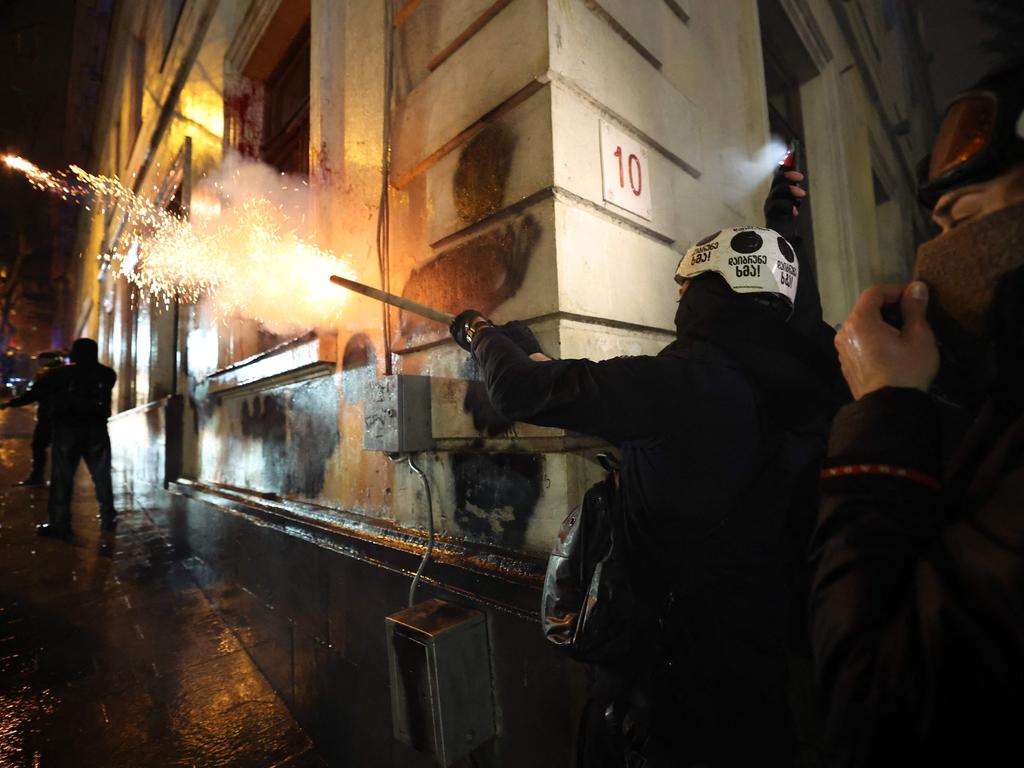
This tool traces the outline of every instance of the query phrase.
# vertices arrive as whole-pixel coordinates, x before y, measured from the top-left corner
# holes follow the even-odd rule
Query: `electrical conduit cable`
[[[418,475],[422,481],[427,503],[427,531],[428,535],[427,546],[410,586],[408,597],[408,606],[412,607],[415,603],[415,593],[422,575],[431,557],[435,542],[435,533],[433,520],[432,501],[429,483],[425,474],[415,463],[411,455],[396,457],[392,455],[388,457],[395,463],[408,462],[410,469]]]
[[[383,109],[382,132],[381,185],[377,221],[376,246],[381,285],[383,291],[391,292],[390,267],[390,209],[389,198],[391,147],[391,105],[393,89],[394,50],[392,6],[390,0],[385,5]],[[385,373],[390,376],[392,369],[391,310],[385,303],[382,307],[382,328],[384,345]]]

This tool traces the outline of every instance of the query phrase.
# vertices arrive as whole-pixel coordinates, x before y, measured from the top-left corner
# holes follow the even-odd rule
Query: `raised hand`
[[[939,369],[939,354],[934,335],[926,319],[928,289],[924,283],[917,281],[905,285],[897,284],[876,285],[863,292],[850,314],[834,338],[843,373],[855,400],[884,387],[904,387],[928,391]],[[889,324],[883,318],[883,307],[897,303],[900,307],[903,321],[901,329]]]

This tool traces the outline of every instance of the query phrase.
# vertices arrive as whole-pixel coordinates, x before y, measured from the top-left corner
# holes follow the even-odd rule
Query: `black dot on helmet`
[[[701,240],[695,244],[699,246],[705,245],[713,241],[720,234],[721,230],[719,230]]]
[[[763,241],[760,235],[753,231],[747,230],[738,233],[731,238],[730,245],[733,251],[744,254],[750,254],[759,250],[763,246]]]
[[[780,250],[788,262],[792,263],[795,259],[795,254],[792,247],[785,238],[780,236],[778,239],[778,245]]]

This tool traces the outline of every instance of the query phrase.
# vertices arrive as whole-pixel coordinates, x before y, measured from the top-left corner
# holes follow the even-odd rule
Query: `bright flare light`
[[[63,176],[55,176],[42,170],[37,166],[24,158],[12,155],[4,155],[2,159],[7,167],[23,173],[31,184],[39,190],[57,192],[65,196],[73,193],[65,184]]]
[[[272,331],[281,333],[299,329],[338,327],[346,295],[328,282],[331,274],[353,275],[349,260],[310,243],[296,232],[295,214],[265,195],[247,193],[234,205],[230,193],[221,188],[221,196],[196,195],[193,221],[183,219],[124,187],[117,178],[92,174],[72,164],[67,172],[52,175],[19,156],[3,156],[6,166],[24,174],[33,186],[103,211],[113,207],[124,215],[126,236],[120,239],[127,247],[99,256],[146,295],[169,307],[175,300],[194,303],[208,296],[219,318],[239,315],[256,319]]]

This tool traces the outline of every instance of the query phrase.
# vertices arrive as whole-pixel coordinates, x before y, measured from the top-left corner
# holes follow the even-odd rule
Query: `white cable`
[[[423,484],[427,505],[427,527],[428,537],[427,546],[410,586],[408,597],[408,606],[412,607],[415,603],[415,593],[422,575],[431,557],[435,542],[435,533],[433,521],[432,502],[429,483],[423,471],[415,464],[411,455],[404,456],[388,455],[394,463],[408,462],[411,470],[418,474]]]

